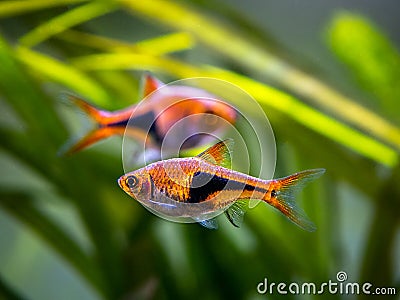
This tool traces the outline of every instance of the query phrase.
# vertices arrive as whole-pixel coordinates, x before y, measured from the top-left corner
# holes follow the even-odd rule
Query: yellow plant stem
[[[86,46],[108,52],[140,52],[155,55],[162,55],[173,52],[186,50],[192,48],[195,42],[193,38],[189,33],[183,32],[177,32],[156,37],[144,40],[134,43],[123,42],[123,41],[88,33],[72,30],[68,30],[58,35],[58,37],[73,43]]]
[[[32,11],[55,7],[59,6],[70,5],[82,2],[86,2],[89,0],[39,0],[31,1],[33,0],[17,1],[0,1],[0,17],[9,17],[21,14],[32,12]]]
[[[70,10],[65,13],[58,16],[46,22],[29,32],[20,39],[21,44],[27,47],[32,47],[49,38],[54,35],[59,33],[71,27],[87,21],[104,14],[108,13],[117,8],[116,3],[105,1],[95,1],[89,3]]]
[[[100,105],[105,105],[109,100],[107,92],[95,81],[84,73],[51,57],[36,52],[21,46],[15,49],[15,54],[18,59],[37,73],[47,78],[52,81],[60,83],[67,87],[68,87],[81,94],[92,99],[96,99],[96,103]]]

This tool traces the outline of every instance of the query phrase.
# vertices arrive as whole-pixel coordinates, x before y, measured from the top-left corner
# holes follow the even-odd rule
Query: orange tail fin
[[[59,151],[59,155],[69,155],[78,152],[83,149],[99,141],[109,137],[116,134],[123,135],[124,131],[124,128],[120,128],[118,127],[114,128],[110,127],[102,127],[93,130],[86,134],[83,138],[79,139],[72,139],[68,141],[63,145]]]
[[[80,139],[70,139],[67,143],[62,146],[59,152],[59,155],[71,154],[79,151],[95,143],[96,142],[111,136],[115,134],[123,134],[123,130],[118,127],[109,127],[107,126],[113,122],[115,118],[113,113],[106,111],[101,110],[95,107],[84,100],[76,96],[69,94],[64,94],[63,97],[70,103],[74,104],[87,114],[87,116],[93,120],[96,124],[96,127]]]
[[[74,104],[78,107],[83,111],[91,118],[96,122],[100,124],[102,124],[110,113],[105,111],[103,111],[95,107],[84,100],[76,96],[69,94],[65,94],[66,99]]]
[[[295,203],[295,194],[305,186],[309,182],[321,176],[325,171],[325,169],[313,169],[311,170],[307,170],[291,175],[287,177],[275,180],[272,187],[264,200],[279,210],[293,222],[302,228],[308,231],[315,231],[316,228],[312,221],[310,221],[303,210]]]

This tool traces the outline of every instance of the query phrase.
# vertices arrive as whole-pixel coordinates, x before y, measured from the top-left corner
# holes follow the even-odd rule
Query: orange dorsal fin
[[[150,94],[165,84],[153,76],[149,73],[146,73],[143,77],[143,98],[147,97]]]
[[[233,145],[233,140],[231,139],[227,139],[223,141],[221,141],[207,149],[203,152],[196,156],[210,163],[221,166],[226,168],[230,168],[231,166],[231,156],[230,149],[232,149]]]

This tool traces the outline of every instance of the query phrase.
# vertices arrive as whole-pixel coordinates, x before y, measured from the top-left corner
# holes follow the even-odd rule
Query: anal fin
[[[244,200],[238,200],[228,208],[225,212],[225,214],[228,220],[236,227],[240,227],[243,222],[243,219],[245,214],[248,209],[248,201]]]

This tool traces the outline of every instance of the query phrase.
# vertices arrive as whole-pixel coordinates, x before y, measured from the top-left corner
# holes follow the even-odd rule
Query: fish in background
[[[195,157],[175,158],[156,162],[122,176],[118,180],[120,187],[129,195],[135,199],[152,212],[159,216],[172,221],[188,223],[197,222],[208,228],[217,229],[217,224],[215,217],[224,212],[229,221],[238,228],[241,224],[245,213],[248,208],[250,199],[260,200],[270,205],[279,211],[295,224],[308,231],[314,231],[316,227],[307,217],[301,208],[295,203],[294,194],[308,182],[317,178],[324,173],[325,169],[315,169],[307,170],[279,179],[265,180],[247,175],[230,169],[230,154],[229,150],[232,146],[234,140],[229,139],[220,142]]]
[[[181,150],[192,148],[211,142],[213,137],[222,134],[237,120],[238,114],[234,107],[202,89],[190,86],[176,85],[165,85],[160,81],[149,74],[145,74],[143,81],[143,100],[139,103],[117,111],[108,111],[100,109],[80,98],[70,94],[66,94],[67,99],[73,103],[87,114],[96,124],[95,128],[89,132],[79,140],[71,140],[62,147],[60,154],[71,154],[82,150],[113,135],[127,136],[138,142],[143,143],[146,148],[160,153],[162,144],[163,150],[175,150],[178,145]]]

